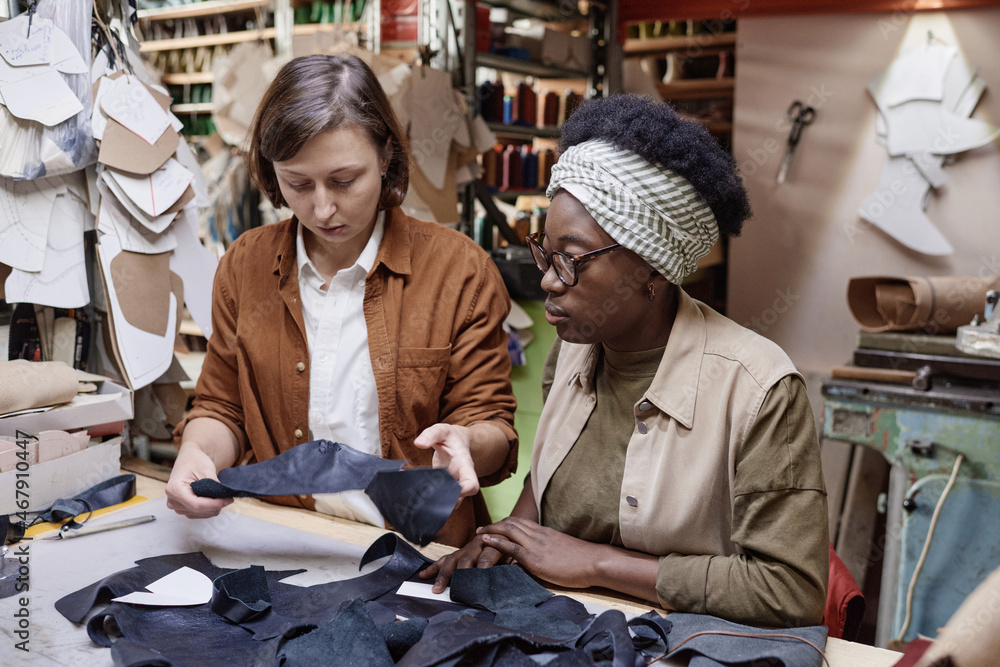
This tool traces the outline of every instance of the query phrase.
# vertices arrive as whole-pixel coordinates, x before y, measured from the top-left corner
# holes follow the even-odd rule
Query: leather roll
[[[932,334],[946,335],[955,333],[958,327],[969,324],[976,314],[983,316],[986,294],[990,290],[1000,290],[1000,277],[993,276],[984,278],[953,276],[929,277],[902,277],[878,276],[852,278],[848,283],[847,297],[849,309],[862,330],[870,332],[901,331],[922,331]]]

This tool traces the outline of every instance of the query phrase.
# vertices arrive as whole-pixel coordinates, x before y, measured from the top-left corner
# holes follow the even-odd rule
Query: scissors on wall
[[[777,183],[782,184],[785,180],[804,127],[812,123],[815,118],[816,113],[814,108],[796,100],[791,104],[786,113],[786,117],[791,124],[791,131],[789,135],[785,154],[780,165],[777,177]]]

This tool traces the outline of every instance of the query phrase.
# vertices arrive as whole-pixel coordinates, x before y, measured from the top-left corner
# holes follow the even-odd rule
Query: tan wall
[[[945,167],[948,183],[933,195],[927,212],[956,250],[950,257],[932,258],[911,251],[857,217],[857,208],[878,182],[886,151],[874,141],[875,106],[864,86],[893,60],[900,46],[927,40],[927,30],[959,48],[988,84],[974,117],[1000,123],[1000,8],[935,12],[740,19],[738,33],[733,151],[742,168],[755,213],[741,237],[732,240],[729,259],[728,316],[778,342],[803,372],[826,374],[831,366],[847,362],[854,347],[857,327],[846,306],[846,281],[855,275],[965,275],[1000,274],[1000,157],[997,143],[960,155],[956,163]],[[817,109],[817,120],[804,130],[787,182],[779,186],[775,180],[789,130],[783,114],[794,99],[806,100]]]

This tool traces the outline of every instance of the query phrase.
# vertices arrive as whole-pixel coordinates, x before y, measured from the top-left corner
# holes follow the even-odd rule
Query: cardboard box
[[[22,411],[9,416],[0,417],[0,436],[17,437],[17,431],[31,435],[37,435],[40,431],[53,430],[71,431],[96,425],[133,419],[132,391],[127,388],[101,376],[87,375],[87,381],[95,382],[98,386],[98,394],[80,394],[69,403],[53,407]]]
[[[0,514],[10,514],[24,510],[17,505],[19,500],[27,500],[29,505],[26,511],[31,512],[45,510],[60,498],[69,498],[97,484],[120,474],[121,436],[102,443],[92,445],[86,449],[54,460],[29,466],[26,477],[18,478],[16,471],[0,473]],[[19,479],[22,483],[19,495],[17,484]]]

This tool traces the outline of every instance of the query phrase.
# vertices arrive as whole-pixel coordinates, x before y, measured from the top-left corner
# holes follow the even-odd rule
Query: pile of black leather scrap
[[[99,602],[130,593],[185,565],[214,580],[212,602],[193,607],[157,607],[112,603],[89,619],[86,630],[95,643],[109,647],[116,666],[250,665],[400,665],[408,667],[440,665],[610,665],[616,667],[644,665],[683,642],[682,651],[698,657],[698,665],[753,664],[798,667],[821,664],[826,627],[771,631],[748,628],[707,616],[672,613],[668,620],[653,611],[630,620],[614,609],[595,616],[572,598],[551,594],[516,566],[456,571],[451,587],[452,603],[404,597],[395,592],[405,580],[420,581],[416,574],[430,562],[395,534],[389,532],[373,543],[362,559],[361,566],[386,557],[379,569],[352,579],[305,587],[282,584],[281,580],[300,571],[267,571],[257,566],[239,570],[218,568],[200,553],[161,556],[138,561],[136,567],[113,574],[57,601],[56,609],[71,622],[81,623]],[[755,638],[720,635],[718,631],[754,633]]]

